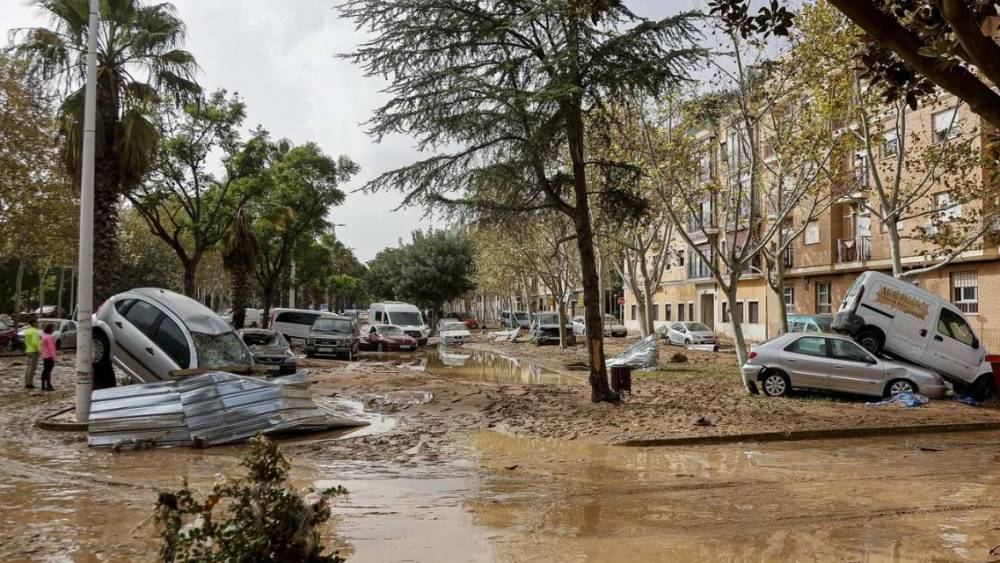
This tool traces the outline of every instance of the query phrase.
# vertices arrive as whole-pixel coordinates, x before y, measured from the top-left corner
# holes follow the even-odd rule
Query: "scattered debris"
[[[669,359],[670,363],[687,363],[688,359],[687,355],[681,352],[676,352],[671,355]]]
[[[891,406],[914,407],[918,407],[930,402],[930,399],[922,395],[914,393],[900,393],[890,398],[877,402],[872,402],[867,404],[874,406]]]
[[[981,405],[981,402],[972,397],[966,396],[958,396],[954,399],[958,402],[971,406],[977,407]]]
[[[656,335],[652,334],[642,339],[619,354],[607,361],[607,367],[623,366],[627,366],[639,369],[649,369],[657,367],[658,363],[658,344],[656,340]]]
[[[696,426],[707,427],[714,426],[714,423],[705,417],[703,416],[695,420],[693,423]]]
[[[294,431],[313,431],[339,427],[362,426],[369,423],[338,416],[329,410],[313,403],[306,374],[302,373],[276,378],[262,379],[223,372],[211,372],[182,379],[152,383],[131,385],[95,391],[89,427],[88,444],[92,446],[111,446],[116,448],[189,445],[204,446],[241,442],[255,435]]]
[[[500,342],[515,342],[520,334],[520,327],[519,327],[506,331],[497,331],[486,333],[489,340]]]
[[[920,447],[919,449],[920,451],[931,452],[940,452],[945,450],[939,448],[925,447]]]
[[[518,464],[514,464],[514,465],[505,466],[505,469],[510,470],[514,470],[518,468],[519,466]]]
[[[715,352],[719,350],[718,344],[692,344],[687,346],[687,350],[698,350],[702,351]]]

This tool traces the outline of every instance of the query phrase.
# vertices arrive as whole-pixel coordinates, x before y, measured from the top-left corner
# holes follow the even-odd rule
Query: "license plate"
[[[412,349],[412,347],[410,346],[400,346],[400,350],[407,351]]]
[[[321,352],[332,352],[333,350],[333,348],[327,347],[318,347],[318,351]]]

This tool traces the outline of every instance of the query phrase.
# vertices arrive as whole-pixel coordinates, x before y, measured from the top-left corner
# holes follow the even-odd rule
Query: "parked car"
[[[256,364],[271,366],[277,366],[279,374],[291,374],[297,372],[297,358],[291,349],[289,344],[282,334],[272,329],[248,328],[237,331],[243,341],[249,348]]]
[[[765,394],[771,396],[785,395],[792,389],[832,390],[877,397],[891,396],[901,393],[919,393],[931,398],[943,397],[947,389],[941,377],[929,370],[910,363],[879,358],[847,337],[832,334],[786,333],[753,348],[742,368],[742,374],[748,386],[760,383]]]
[[[375,303],[370,306],[369,321],[375,324],[389,324],[397,326],[405,333],[417,340],[420,346],[425,345],[430,335],[430,327],[426,325],[420,309],[411,304],[393,301],[391,302]]]
[[[306,338],[304,351],[308,358],[321,355],[342,356],[349,361],[353,361],[357,356],[360,350],[360,331],[357,323],[353,318],[336,315],[324,315],[315,320]]]
[[[628,332],[626,327],[622,325],[614,315],[608,314],[604,314],[603,329],[605,337],[626,337]],[[579,315],[572,318],[573,331],[575,336],[581,336],[586,335],[585,316]]]
[[[168,379],[171,372],[178,369],[248,367],[253,364],[252,354],[237,333],[216,314],[196,300],[165,289],[153,288],[139,288],[114,295],[101,304],[94,316],[93,341],[93,356],[95,381],[113,382],[112,364],[136,381],[151,382]]]
[[[501,311],[500,321],[502,326],[509,329],[517,328],[526,329],[530,329],[530,321],[527,313],[522,311]]]
[[[270,320],[268,328],[275,330],[283,335],[290,345],[300,344],[304,342],[310,332],[312,326],[317,319],[329,313],[314,310],[281,308],[275,308],[270,311]]]
[[[380,352],[387,351],[408,351],[415,350],[417,346],[417,340],[414,338],[405,334],[399,327],[392,325],[380,324],[363,326],[361,329],[362,338],[360,344],[361,349]]]
[[[43,330],[45,326],[50,324],[54,326],[53,336],[56,340],[57,349],[65,348],[70,349],[75,348],[76,344],[77,325],[76,321],[66,319],[46,318],[40,318],[36,320],[36,325],[39,331]],[[24,347],[24,334],[28,327],[24,326],[17,332],[16,341],[16,345],[19,349]]]
[[[244,311],[244,328],[256,328],[261,326],[262,318],[262,309],[246,308]],[[220,315],[223,320],[232,326],[233,323],[233,315],[234,313],[232,309],[228,309]]]
[[[954,384],[957,392],[983,398],[997,392],[991,366],[985,361],[986,349],[959,308],[947,300],[905,281],[877,272],[869,271],[860,274],[848,291],[835,316],[831,327],[836,331],[850,336],[872,353],[880,355],[884,352],[908,362],[921,365],[938,373]]]
[[[4,322],[0,322],[0,348],[12,348],[16,346],[16,339],[17,335],[15,330]]]
[[[559,314],[555,312],[543,312],[541,313],[536,313],[532,321],[529,335],[532,342],[537,345],[552,344],[558,344],[560,335]],[[566,322],[565,344],[571,346],[575,346],[576,342],[571,323]]]
[[[473,315],[465,313],[455,313],[451,316],[463,322],[469,330],[477,330],[481,327],[477,317]]]
[[[676,322],[666,326],[660,333],[671,344],[682,345],[687,346],[692,345],[717,344],[717,337],[713,330],[703,323],[697,322]]]
[[[787,316],[788,332],[818,332],[827,333],[832,332],[832,327],[833,317],[829,315],[802,315],[795,314]]]
[[[472,341],[472,335],[465,323],[457,320],[444,319],[438,325],[437,335],[441,344],[446,345],[460,345]]]

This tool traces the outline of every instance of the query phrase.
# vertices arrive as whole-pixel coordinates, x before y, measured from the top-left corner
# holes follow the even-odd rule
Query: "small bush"
[[[346,494],[346,489],[338,487],[321,491],[309,489],[303,496],[292,488],[287,475],[289,465],[276,444],[262,435],[250,440],[250,450],[240,462],[250,471],[244,478],[220,480],[200,503],[185,482],[178,492],[160,492],[155,511],[155,518],[162,537],[161,556],[165,562],[277,562],[296,561],[312,563],[340,563],[344,561],[336,552],[326,555],[317,527],[330,518],[329,498]]]
[[[672,363],[685,363],[688,361],[688,357],[684,353],[680,352],[675,352],[670,356],[669,361]]]

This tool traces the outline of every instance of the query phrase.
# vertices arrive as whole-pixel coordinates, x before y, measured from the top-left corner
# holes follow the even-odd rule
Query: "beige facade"
[[[789,314],[834,314],[849,287],[859,273],[868,269],[891,272],[890,241],[886,231],[865,204],[874,200],[873,178],[867,167],[878,167],[884,178],[893,176],[895,162],[890,146],[880,148],[873,163],[861,158],[843,164],[853,168],[855,185],[840,188],[835,203],[812,220],[785,255],[785,286],[781,296],[769,288],[759,268],[743,276],[739,285],[737,309],[742,308],[744,336],[751,341],[760,341],[779,334],[779,300],[785,300]],[[960,305],[989,348],[1000,351],[1000,248],[994,234],[989,233],[946,267],[918,276],[916,284]],[[724,295],[706,270],[690,265],[694,253],[686,244],[675,240],[676,257],[653,299],[657,307],[656,326],[688,319],[702,322],[724,335],[733,333]],[[941,121],[940,113],[956,106],[953,98],[944,98],[936,104],[906,114],[907,142],[916,148],[922,143],[946,143],[952,141],[935,130],[935,120]],[[929,208],[951,191],[993,180],[986,170],[980,165],[965,177],[933,176],[933,184],[922,199],[913,203],[913,209]],[[920,268],[937,262],[934,253],[942,250],[914,239],[903,239],[900,246],[904,269]],[[974,139],[971,150],[979,154],[982,120],[960,105],[954,123],[956,135]],[[704,229],[688,224],[692,242],[713,252],[726,240],[739,235],[720,229]],[[626,288],[625,325],[638,330],[639,322],[634,297]],[[929,224],[926,214],[903,221],[900,232],[906,234]],[[712,142],[711,163],[714,174],[726,148],[722,143]],[[974,213],[979,202],[971,202],[951,212],[958,216]],[[702,220],[723,222],[712,203]],[[792,211],[788,226],[801,225],[805,212]],[[902,182],[916,182],[920,179],[902,176]],[[678,307],[685,305],[684,318],[679,317]]]

